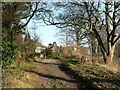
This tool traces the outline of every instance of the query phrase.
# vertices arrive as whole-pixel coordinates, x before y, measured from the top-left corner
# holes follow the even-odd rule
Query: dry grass
[[[106,65],[99,65],[108,69],[109,69],[109,70],[114,72],[115,73],[119,72],[119,70],[120,66],[118,65],[108,65],[110,66]]]
[[[114,63],[114,64],[110,66],[99,64],[101,63],[93,64],[83,64],[73,63],[73,61],[72,60],[65,62],[64,66],[68,69],[66,70],[69,71],[69,70],[75,74],[77,76],[78,80],[82,78],[85,83],[86,87],[90,87],[89,86],[93,88],[102,89],[116,89],[120,88],[120,71],[119,73],[120,68],[120,64],[115,62]]]
[[[37,71],[39,67],[39,64],[38,63],[34,63],[22,61],[19,65],[16,63],[15,62],[12,66],[11,64],[11,67],[7,68],[2,70],[2,74],[3,78],[2,85],[3,88],[32,88],[37,87],[37,86],[36,82],[37,83],[39,79],[39,76],[25,71],[26,70],[32,70]]]

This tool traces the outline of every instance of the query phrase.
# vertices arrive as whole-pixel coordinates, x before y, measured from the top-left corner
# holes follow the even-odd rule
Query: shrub
[[[58,59],[60,54],[58,53],[60,52],[51,52],[49,55],[49,57],[54,59]]]
[[[3,43],[2,52],[2,61],[3,67],[7,67],[5,66],[10,65],[15,61],[17,54],[16,50],[17,48],[17,44],[13,41],[7,38],[3,38],[3,39],[2,43],[3,41],[2,45]]]

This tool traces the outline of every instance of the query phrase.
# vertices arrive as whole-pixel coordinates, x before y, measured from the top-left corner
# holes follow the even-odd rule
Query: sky
[[[39,40],[43,45],[48,46],[49,43],[53,43],[54,41],[57,42],[58,46],[59,45],[61,44],[59,40],[59,37],[57,33],[58,33],[58,31],[57,27],[50,25],[52,26],[49,26],[45,25],[42,21],[41,23],[37,21],[36,23],[32,23],[34,22],[31,20],[28,25],[28,30],[30,33],[32,35],[34,31],[34,29],[31,28],[36,28],[35,31],[36,33],[40,38],[40,40]],[[56,12],[60,12],[59,11],[61,12],[63,10],[59,10]],[[104,7],[105,6],[102,6],[102,10]]]
[[[55,26],[52,25],[48,26],[43,23],[44,22],[38,23],[40,22],[33,23],[33,21],[31,20],[28,25],[28,31],[29,31],[31,36],[33,36],[34,30],[35,30],[36,35],[41,38],[40,39],[39,41],[43,44],[43,45],[48,46],[49,43],[53,43],[55,40],[59,46],[59,43],[60,45],[57,34],[58,30]],[[34,29],[35,27],[37,29]]]

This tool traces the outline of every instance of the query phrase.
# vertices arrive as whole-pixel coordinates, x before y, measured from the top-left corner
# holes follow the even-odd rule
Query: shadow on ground
[[[59,63],[55,63],[45,62],[41,62],[35,61],[36,63],[45,64],[56,65],[62,65]]]
[[[45,78],[52,79],[57,80],[55,79],[65,81],[71,83],[76,83],[76,80],[70,80],[60,77],[47,74],[43,74],[35,71],[29,70],[25,70],[23,71],[30,72],[36,74],[41,77],[41,76]]]
[[[84,90],[82,89],[86,90],[90,89],[88,90],[96,90],[100,89],[96,86],[93,86],[93,82],[97,82],[106,83],[111,83],[118,86],[119,87],[112,87],[116,89],[114,90],[119,90],[120,88],[119,89],[120,83],[120,79],[113,78],[111,79],[104,79],[94,78],[90,78],[88,79],[81,76],[75,73],[76,72],[72,70],[67,67],[63,64],[64,65],[59,66],[61,70],[70,75],[71,76],[73,76],[77,81],[78,84],[79,82],[79,89],[80,89]],[[107,90],[110,89],[110,90],[113,88],[109,87],[106,87]],[[101,87],[103,90],[106,89],[101,86]]]
[[[50,65],[48,64],[53,65],[61,65],[61,61],[57,59],[57,60],[58,61],[54,60],[51,62],[47,61],[49,62],[46,61],[46,59],[42,61],[34,61],[34,62],[42,64],[46,64]]]

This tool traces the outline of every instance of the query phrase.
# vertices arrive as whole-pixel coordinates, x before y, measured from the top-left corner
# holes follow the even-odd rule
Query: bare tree
[[[118,13],[119,11],[120,3],[115,1],[114,2],[110,2],[106,1],[103,5],[105,5],[105,11],[101,12],[103,13],[103,12],[105,13],[104,17],[99,16],[104,14],[101,14],[99,10],[99,5],[100,3],[97,4],[97,8],[95,7],[95,3],[86,3],[85,1],[84,6],[88,8],[85,8],[88,15],[89,21],[89,31],[94,34],[96,38],[98,41],[98,43],[100,47],[104,58],[104,62],[108,65],[112,64],[113,62],[113,57],[116,44],[116,43],[120,37],[120,35],[117,35],[117,30],[119,29],[117,29],[120,24],[120,18],[118,17],[119,13]],[[106,40],[107,46],[107,48],[106,48],[102,39],[99,32],[102,28],[104,25],[105,27],[105,28],[107,39],[106,38],[107,42]],[[98,25],[99,20],[100,22]],[[112,15],[109,14],[112,13]],[[105,22],[104,20],[105,17]]]
[[[115,47],[117,42],[120,37],[117,32],[118,28],[118,27],[120,24],[120,20],[119,16],[120,8],[119,10],[120,4],[120,3],[115,1],[113,2],[106,1],[105,3],[101,2],[91,2],[73,3],[64,3],[66,4],[57,3],[56,7],[57,6],[62,7],[62,15],[61,13],[57,14],[54,14],[54,10],[53,13],[49,9],[49,13],[45,14],[44,13],[42,17],[44,22],[44,23],[48,25],[55,25],[60,28],[70,27],[68,30],[72,32],[73,31],[76,38],[75,38],[78,45],[79,45],[78,38],[78,37],[80,38],[79,34],[78,33],[85,30],[87,34],[82,35],[86,38],[90,34],[93,36],[89,37],[92,41],[91,44],[92,42],[91,46],[96,48],[96,45],[99,45],[99,47],[103,56],[105,64],[109,65],[112,64],[113,60],[113,58]],[[105,37],[102,37],[101,31],[102,32],[106,32],[104,33]],[[94,48],[93,53],[97,51]],[[85,25],[87,27],[82,27]],[[103,9],[100,8],[102,7]],[[74,10],[73,8],[74,6]]]

